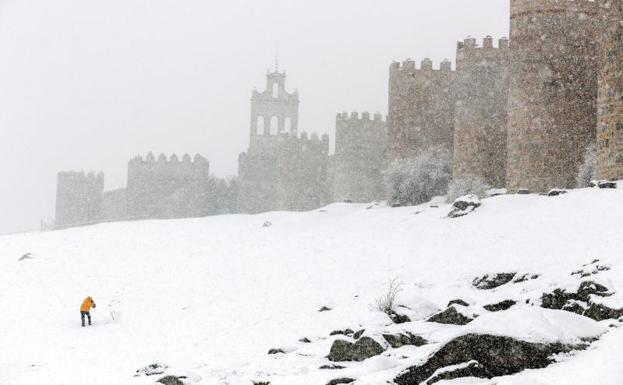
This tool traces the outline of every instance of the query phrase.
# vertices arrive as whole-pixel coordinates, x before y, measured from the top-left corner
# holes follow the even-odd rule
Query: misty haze
[[[102,3],[72,0],[0,0],[0,145],[2,182],[0,197],[0,381],[5,385],[317,385],[620,385],[623,381],[623,231],[623,0],[439,0],[430,2],[397,0],[285,1],[113,0]]]

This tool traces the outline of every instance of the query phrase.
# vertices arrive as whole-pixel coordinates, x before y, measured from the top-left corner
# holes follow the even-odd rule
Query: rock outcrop
[[[355,344],[344,340],[336,340],[331,347],[328,359],[333,362],[354,361],[359,362],[378,355],[384,352],[383,347],[378,342],[371,338],[363,336]]]
[[[442,312],[436,314],[431,317],[426,321],[444,324],[461,325],[466,325],[474,319],[464,315],[458,311],[454,305],[448,308]]]
[[[424,364],[412,367],[397,377],[394,381],[399,385],[419,385],[429,380],[441,369],[456,365],[466,365],[466,370],[457,374],[470,376],[473,370],[481,377],[488,378],[515,374],[526,369],[536,369],[546,367],[553,362],[551,355],[572,350],[572,347],[560,344],[541,344],[522,341],[507,337],[489,335],[469,334],[454,339],[447,343],[436,352],[430,356]],[[470,365],[474,361],[478,366]]]

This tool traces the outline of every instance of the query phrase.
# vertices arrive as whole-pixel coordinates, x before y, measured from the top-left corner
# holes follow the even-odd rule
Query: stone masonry
[[[537,192],[555,188],[575,188],[577,171],[588,145],[595,141],[597,120],[597,64],[596,26],[601,17],[601,3],[586,0],[564,1],[540,0],[511,0],[511,50],[508,143],[508,187],[512,190],[524,188]]]
[[[611,2],[610,12],[606,16],[599,49],[600,68],[599,77],[599,110],[597,132],[597,143],[599,178],[614,180],[623,179],[623,64],[623,0],[616,0]]]
[[[455,101],[454,84],[455,74],[451,67],[451,62],[446,60],[442,62],[439,69],[433,69],[433,64],[431,60],[425,58],[417,70],[413,60],[408,60],[401,63],[392,63],[389,76],[389,107],[388,123],[390,134],[390,144],[393,157],[404,158],[412,156],[424,149],[437,146],[443,146],[452,152],[453,140]]]
[[[335,153],[331,160],[332,188],[333,201],[370,202],[384,197],[384,190],[382,172],[387,167],[387,159],[388,137],[387,125],[381,114],[376,114],[371,118],[369,113],[365,112],[359,117],[359,113],[354,112],[350,116],[346,113],[337,114],[336,125]]]
[[[329,137],[325,135],[321,138],[314,134],[310,138],[305,132],[298,136],[298,92],[288,93],[285,87],[286,74],[276,71],[267,73],[266,89],[262,92],[253,91],[251,102],[251,110],[250,141],[248,151],[239,155],[240,199],[241,212],[254,213],[276,210],[307,210],[319,207],[329,202],[328,169]]]
[[[493,39],[487,36],[483,41],[482,46],[478,46],[475,38],[468,38],[457,44],[456,80],[455,85],[457,103],[455,113],[453,178],[465,178],[480,177],[491,187],[504,187],[506,183],[506,164],[507,160],[506,145],[507,115],[509,42],[504,37],[498,41],[498,47],[494,47]]]

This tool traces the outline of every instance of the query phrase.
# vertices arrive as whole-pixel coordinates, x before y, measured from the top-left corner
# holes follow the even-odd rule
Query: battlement
[[[479,46],[476,38],[470,37],[468,36],[462,41],[457,42],[457,51],[484,50],[509,50],[509,39],[505,37],[498,39],[498,44],[496,48],[494,45],[494,39],[490,36],[486,36],[482,41],[482,45]]]
[[[511,18],[528,14],[541,13],[557,13],[562,11],[567,12],[578,12],[591,14],[595,14],[604,9],[609,9],[611,6],[612,0],[511,0]]]
[[[101,204],[104,187],[104,173],[66,171],[57,173],[56,217],[55,222],[55,228],[61,228],[83,224],[93,223],[99,220],[101,209]]]
[[[371,119],[370,113],[366,111],[362,113],[360,118],[358,111],[355,111],[350,114],[346,112],[338,113],[335,119],[339,122],[360,121],[370,121],[385,122],[386,120],[381,113],[375,113]]]
[[[58,180],[65,182],[77,182],[100,183],[103,185],[104,181],[104,175],[102,172],[96,173],[92,171],[87,173],[83,171],[62,171],[58,173]]]
[[[452,63],[449,59],[444,59],[440,64],[438,69],[434,69],[433,63],[431,59],[426,58],[421,61],[419,68],[416,68],[416,64],[414,60],[408,59],[402,62],[393,62],[390,66],[390,72],[402,72],[410,74],[410,73],[425,72],[452,72]]]
[[[197,165],[202,166],[209,165],[209,161],[204,157],[199,154],[197,154],[191,159],[190,155],[186,153],[182,157],[181,162],[176,154],[172,154],[167,160],[166,154],[159,154],[157,161],[153,154],[154,153],[149,152],[145,158],[139,155],[131,159],[129,162],[132,165],[149,164],[174,164],[184,164]]]

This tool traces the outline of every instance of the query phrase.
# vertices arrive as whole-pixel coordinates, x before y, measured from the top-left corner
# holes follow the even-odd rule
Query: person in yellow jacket
[[[90,309],[92,308],[96,308],[96,305],[92,297],[88,296],[82,303],[80,307],[81,319],[82,323],[82,327],[85,327],[85,315],[88,319],[88,324],[91,325],[91,320]]]

